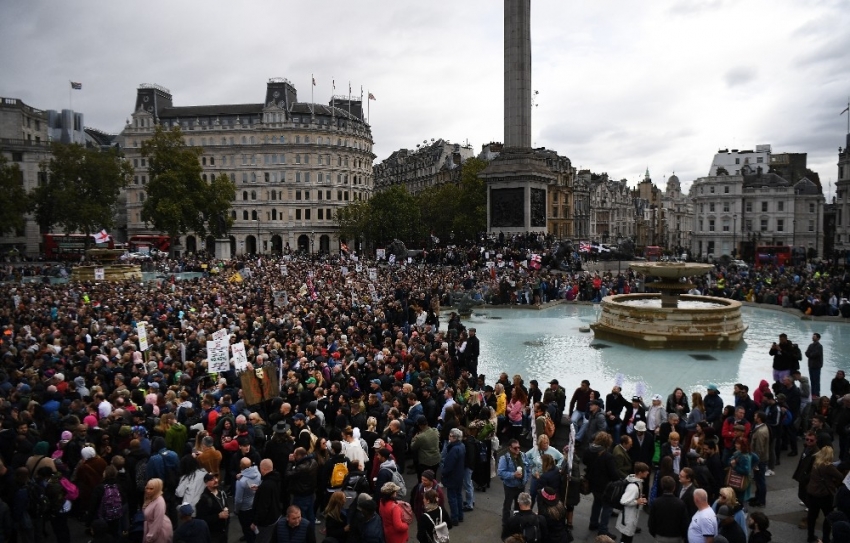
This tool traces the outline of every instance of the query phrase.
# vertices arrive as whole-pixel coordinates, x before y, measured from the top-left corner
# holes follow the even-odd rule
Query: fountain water
[[[709,264],[677,263],[673,262],[645,263],[634,262],[629,265],[635,271],[650,276],[659,277],[659,281],[646,285],[661,292],[607,296],[601,302],[601,313],[596,323],[590,325],[596,337],[640,347],[655,349],[675,348],[732,349],[742,340],[747,327],[742,321],[740,302],[722,298],[681,294],[694,286],[681,280],[708,272],[714,267]]]

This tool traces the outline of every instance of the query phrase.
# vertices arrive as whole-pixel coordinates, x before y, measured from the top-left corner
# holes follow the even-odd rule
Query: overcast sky
[[[378,163],[395,150],[435,138],[471,143],[478,152],[484,143],[503,140],[503,3],[499,0],[465,0],[453,2],[288,0],[247,2],[150,0],[145,2],[8,0],[0,2],[0,96],[18,98],[39,109],[69,108],[69,79],[83,83],[82,91],[73,91],[73,109],[84,113],[87,126],[118,133],[133,109],[137,85],[154,82],[172,90],[175,106],[262,102],[268,77],[286,77],[297,86],[300,101],[310,101],[310,74],[316,76],[315,102],[328,103],[335,78],[337,93],[372,91],[371,123]],[[709,0],[594,1],[532,0],[533,88],[539,92],[533,115],[532,142],[569,157],[575,166],[638,182],[647,166],[655,183],[662,188],[674,170],[686,186],[706,173],[718,148],[751,149],[762,143],[772,144],[774,152],[808,152],[809,166],[834,187],[838,146],[845,146],[846,116],[839,116],[850,96],[850,8],[846,0]]]

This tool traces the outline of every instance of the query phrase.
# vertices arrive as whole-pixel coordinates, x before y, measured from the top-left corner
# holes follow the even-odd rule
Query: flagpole
[[[350,119],[351,111],[351,84],[349,81],[349,86],[348,105],[348,111],[349,117]]]
[[[371,99],[368,98],[368,95],[367,97],[367,124],[371,123],[370,122],[370,105]],[[371,93],[369,93],[369,97],[371,95]]]
[[[335,79],[332,79],[332,119],[335,119]]]
[[[69,79],[69,109],[73,111],[72,101],[72,97],[73,85],[72,87],[71,82]]]
[[[311,116],[315,116],[314,106],[315,107],[314,101],[314,97],[315,79],[313,74],[311,72]]]

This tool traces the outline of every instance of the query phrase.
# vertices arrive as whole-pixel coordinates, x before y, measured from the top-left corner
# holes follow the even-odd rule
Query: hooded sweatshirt
[[[258,469],[254,464],[241,472],[241,476],[236,484],[234,503],[234,508],[235,512],[244,511],[252,510],[256,491],[261,482],[261,477]]]
[[[390,458],[382,463],[381,463],[375,484],[375,491],[376,495],[380,496],[380,490],[383,485],[388,482],[391,482],[393,477],[393,473],[398,470],[395,460]]]

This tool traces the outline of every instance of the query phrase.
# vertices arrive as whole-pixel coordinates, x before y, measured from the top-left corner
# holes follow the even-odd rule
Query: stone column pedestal
[[[231,247],[230,240],[226,238],[222,239],[215,239],[215,253],[216,259],[223,260],[228,260],[232,258],[231,251]]]

